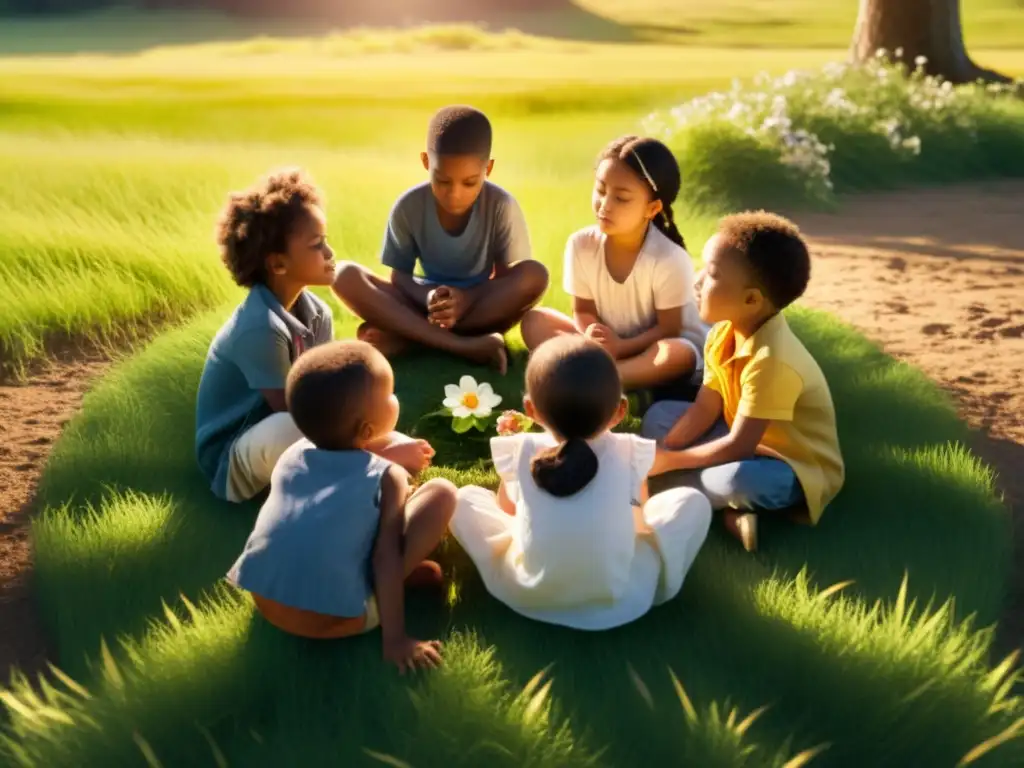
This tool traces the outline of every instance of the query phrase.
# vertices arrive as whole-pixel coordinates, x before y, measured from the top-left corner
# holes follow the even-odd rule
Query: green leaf
[[[452,422],[452,430],[458,434],[462,434],[466,432],[474,426],[475,419],[472,415],[468,417],[454,418]]]
[[[473,416],[469,418],[473,418],[474,425],[479,431],[484,432],[488,430],[489,426],[490,418],[486,417],[481,417]]]

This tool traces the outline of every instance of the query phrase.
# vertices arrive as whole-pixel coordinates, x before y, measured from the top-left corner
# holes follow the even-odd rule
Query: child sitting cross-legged
[[[419,666],[435,666],[439,661],[439,643],[418,641],[405,634],[403,592],[405,586],[439,584],[442,576],[437,563],[425,559],[441,541],[456,505],[456,488],[446,480],[431,479],[410,495],[407,471],[367,449],[394,429],[399,411],[391,366],[375,348],[361,341],[338,341],[319,346],[300,357],[289,373],[286,391],[287,406],[304,438],[289,447],[279,459],[272,475],[270,492],[240,557],[228,573],[228,581],[251,593],[261,615],[284,632],[311,638],[337,638],[360,634],[381,626],[384,658],[403,670]]]
[[[724,218],[703,250],[704,267],[697,279],[698,303],[703,320],[715,324],[707,338],[703,384],[694,403],[666,401],[654,404],[644,417],[642,433],[671,450],[662,466],[674,470],[665,483],[698,489],[708,497],[715,509],[725,510],[725,526],[750,551],[757,548],[757,511],[783,512],[815,524],[842,487],[845,471],[837,433],[835,411],[828,384],[815,359],[790,329],[782,310],[803,294],[810,278],[810,254],[796,226],[782,217],[764,212],[748,212]]]
[[[706,497],[691,488],[676,488],[647,499],[647,476],[660,460],[655,443],[640,436],[609,431],[625,416],[626,404],[614,359],[602,346],[584,337],[567,335],[542,343],[529,359],[526,377],[527,395],[524,402],[527,415],[546,430],[492,438],[491,452],[500,483],[497,495],[475,485],[461,488],[451,531],[474,562],[489,593],[519,613],[532,619],[581,629],[598,630],[629,623],[678,593],[708,532],[712,513]]]
[[[700,319],[693,294],[694,268],[671,208],[681,188],[680,168],[670,149],[658,140],[628,135],[610,143],[600,154],[591,199],[597,223],[573,234],[567,241],[564,258],[564,289],[572,298],[572,318],[549,308],[534,308],[522,319],[522,337],[530,350],[555,335],[583,334],[604,346],[615,359],[626,390],[650,389],[691,394],[699,383],[703,365],[702,352],[708,328]]]
[[[426,149],[420,158],[430,180],[407,190],[394,204],[388,220],[380,261],[391,271],[386,279],[355,263],[341,263],[333,288],[341,301],[365,322],[359,327],[359,338],[372,343],[389,357],[415,345],[441,350],[505,372],[509,361],[503,334],[518,323],[528,309],[538,302],[548,286],[548,272],[532,255],[526,221],[516,200],[509,192],[488,180],[493,168],[491,123],[481,111],[465,106],[448,106],[438,111],[429,123]],[[424,274],[413,274],[418,262]]]

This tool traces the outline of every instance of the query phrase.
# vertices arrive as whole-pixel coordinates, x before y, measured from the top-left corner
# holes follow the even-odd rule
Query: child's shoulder
[[[603,242],[603,236],[598,226],[595,224],[578,230],[571,234],[568,239],[568,246],[578,252],[595,252],[599,249]]]
[[[397,212],[408,213],[416,211],[422,211],[432,197],[432,192],[429,182],[422,182],[407,189],[398,196],[392,206],[392,216]]]
[[[222,326],[218,334],[218,340],[222,343],[227,343],[242,336],[262,333],[266,335],[288,335],[288,330],[284,322],[274,310],[273,306],[266,296],[267,290],[264,286],[257,284],[249,289],[245,297]]]

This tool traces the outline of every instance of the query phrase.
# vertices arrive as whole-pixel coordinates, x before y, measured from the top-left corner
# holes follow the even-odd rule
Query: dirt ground
[[[87,386],[108,365],[98,359],[56,363],[48,370],[35,376],[24,386],[0,385],[0,684],[6,684],[13,666],[31,674],[44,670],[49,649],[39,623],[31,596],[31,554],[29,536],[29,517],[37,481],[51,449],[64,425],[79,408]]]
[[[814,260],[811,286],[803,303],[833,312],[883,345],[890,354],[913,363],[957,397],[963,417],[977,430],[974,450],[995,468],[1017,523],[1018,570],[997,643],[1004,652],[1024,644],[1024,409],[1024,182],[1014,181],[875,195],[847,200],[838,215],[804,214],[794,216],[813,244]],[[61,363],[22,386],[0,386],[0,679],[5,681],[12,664],[33,672],[43,667],[48,651],[30,597],[31,564],[27,522],[37,478],[64,423],[79,408],[83,392],[106,365],[96,360]]]
[[[927,190],[883,194],[847,199],[838,215],[798,215],[794,217],[813,244],[812,279],[803,303],[832,312],[853,325],[895,357],[910,362],[956,397],[961,415],[975,431],[973,451],[997,472],[999,485],[1014,516],[1018,557],[1011,597],[1000,623],[997,647],[1004,652],[1024,647],[1024,344],[1024,181],[1004,181]]]

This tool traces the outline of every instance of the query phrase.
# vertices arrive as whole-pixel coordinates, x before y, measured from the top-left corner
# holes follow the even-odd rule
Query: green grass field
[[[416,158],[429,111],[446,101],[470,101],[489,110],[497,131],[495,180],[516,193],[526,211],[537,256],[553,271],[548,303],[562,305],[560,259],[566,234],[588,223],[592,159],[606,140],[636,127],[646,111],[756,73],[820,64],[842,53],[826,49],[737,51],[748,31],[734,26],[736,37],[711,39],[717,47],[598,45],[507,36],[474,45],[494,50],[377,53],[361,60],[366,40],[336,39],[329,57],[312,40],[217,44],[126,59],[0,59],[0,279],[10,295],[0,308],[0,348],[15,369],[46,356],[47,345],[64,335],[120,340],[167,320],[181,322],[110,373],[89,396],[55,449],[40,488],[46,512],[34,525],[39,601],[67,679],[34,694],[20,684],[3,695],[11,721],[0,758],[39,766],[320,764],[465,765],[781,765],[803,751],[823,747],[813,765],[954,765],[980,743],[990,747],[973,765],[1012,765],[1024,760],[1013,671],[989,655],[990,625],[999,617],[1010,556],[1009,522],[987,471],[963,447],[969,437],[945,397],[918,373],[885,357],[851,330],[820,314],[792,310],[795,327],[821,362],[835,393],[849,482],[816,530],[766,525],[762,553],[746,555],[715,528],[680,597],[627,628],[589,635],[525,621],[490,599],[464,556],[453,544],[442,554],[453,586],[446,598],[415,597],[410,605],[410,631],[448,640],[445,669],[403,680],[380,662],[379,635],[319,645],[282,636],[254,617],[248,601],[219,583],[245,540],[256,509],[214,502],[193,463],[194,393],[207,343],[238,297],[213,250],[212,223],[226,193],[278,165],[302,163],[325,188],[333,242],[340,257],[374,264],[388,207],[401,190],[423,177]],[[489,382],[512,404],[522,395],[522,351],[507,379],[436,357],[409,358],[396,365],[404,428],[434,441],[442,474],[458,482],[494,483],[483,439],[458,439],[422,415],[438,407],[445,384],[468,371]],[[1024,57],[993,36],[983,62],[1022,74]],[[689,214],[682,227],[695,253],[714,225],[713,218]],[[335,304],[338,336],[351,334],[355,322]]]

